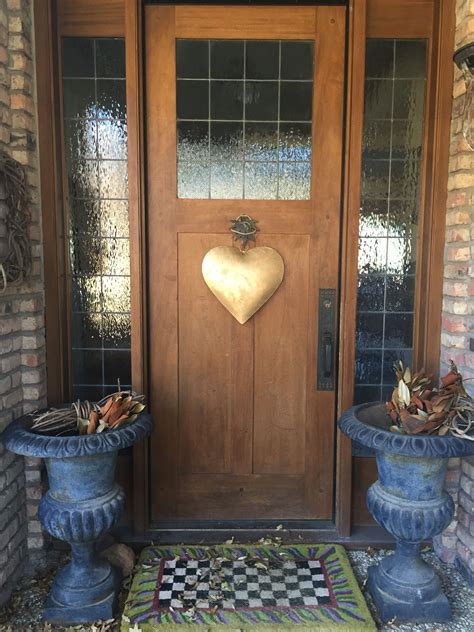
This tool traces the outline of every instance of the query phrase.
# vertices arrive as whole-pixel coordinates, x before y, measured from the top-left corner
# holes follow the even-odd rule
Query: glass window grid
[[[374,157],[367,158],[368,151],[363,152],[362,192],[367,192],[365,170],[368,163],[387,167],[387,196],[380,199],[362,194],[359,252],[371,241],[376,245],[382,245],[381,271],[370,270],[370,261],[359,255],[359,288],[362,281],[372,282],[375,288],[382,283],[382,304],[371,309],[360,309],[360,299],[358,306],[355,399],[355,403],[373,400],[384,400],[390,398],[394,383],[394,375],[390,367],[396,359],[401,358],[405,364],[411,364],[412,356],[414,308],[412,295],[410,309],[389,309],[387,285],[396,275],[390,273],[391,260],[389,253],[391,244],[400,245],[400,251],[406,253],[401,272],[400,291],[409,294],[413,291],[409,286],[414,284],[416,261],[416,243],[420,190],[421,134],[423,119],[423,102],[416,104],[415,111],[403,118],[395,110],[397,90],[404,90],[405,82],[422,83],[421,89],[424,96],[425,72],[406,76],[397,73],[397,46],[406,46],[407,40],[368,40],[368,44],[386,46],[392,50],[392,71],[384,76],[371,76],[369,69],[370,59],[366,68],[366,96],[369,82],[384,81],[391,88],[390,111],[388,116],[370,118],[366,108],[364,119],[364,138],[371,124],[384,123],[390,126],[388,155],[382,158]],[[394,128],[399,122],[408,120],[410,125],[418,126],[420,147],[400,159],[394,155]],[[413,195],[406,197],[392,194],[393,174],[395,167],[409,163],[419,168],[411,171],[417,181],[411,183]],[[401,340],[399,345],[390,345],[387,340],[387,321],[395,319],[402,321],[409,317],[409,329],[405,332],[411,339],[410,345]],[[380,214],[385,221],[385,225],[367,225],[363,213],[364,206],[368,201],[388,210]],[[380,318],[382,327],[377,340],[372,345],[369,334],[364,345],[364,331],[362,325],[365,317],[367,323]],[[391,211],[400,200],[410,208],[407,218],[411,220],[410,224],[397,224],[396,208],[391,218]],[[426,55],[426,44],[418,39],[416,46],[420,54]],[[418,69],[426,67],[419,55],[416,61]],[[364,264],[368,266],[368,273],[364,275]],[[369,364],[372,358],[375,368]],[[381,152],[386,152],[387,146]]]
[[[179,187],[180,167],[195,165],[201,167],[208,165],[208,194],[207,199],[223,199],[225,198],[212,196],[212,186],[211,182],[212,166],[220,164],[220,160],[211,158],[211,123],[242,123],[242,160],[229,160],[228,162],[242,165],[242,196],[234,196],[229,199],[258,199],[246,196],[246,165],[257,165],[268,164],[277,166],[275,195],[266,195],[260,199],[310,199],[311,161],[312,146],[309,148],[308,159],[299,161],[281,158],[260,160],[246,158],[246,150],[245,135],[247,123],[277,124],[277,155],[281,152],[280,124],[305,124],[310,126],[310,132],[312,136],[312,119],[301,120],[285,119],[280,118],[281,83],[313,84],[312,79],[281,79],[281,49],[283,40],[275,40],[278,44],[279,53],[278,68],[278,77],[267,79],[246,78],[246,52],[247,42],[256,40],[243,40],[243,78],[213,78],[211,63],[211,43],[218,40],[199,40],[208,42],[208,78],[186,77],[177,75],[177,81],[199,81],[208,83],[208,110],[209,114],[207,118],[177,118],[177,122],[200,123],[208,123],[208,156],[207,161],[203,160],[198,161],[178,159],[178,197],[195,197],[180,194]],[[211,118],[211,89],[213,81],[224,81],[241,82],[243,86],[243,117],[238,119]],[[270,120],[266,119],[246,118],[246,84],[251,82],[268,83],[278,83],[278,91],[277,118]],[[281,197],[280,192],[280,182],[283,175],[285,165],[290,163],[297,165],[308,165],[307,177],[308,181],[304,195],[292,197]],[[312,47],[313,42],[308,42]]]
[[[98,317],[98,332],[101,344],[97,345],[72,344],[71,349],[73,360],[73,375],[72,394],[74,398],[79,397],[98,398],[117,389],[117,382],[107,379],[106,370],[106,358],[111,352],[121,359],[122,387],[129,388],[131,380],[130,344],[123,346],[104,345],[106,319],[118,317],[126,320],[129,329],[130,324],[129,267],[129,260],[121,263],[129,270],[127,274],[106,273],[103,267],[104,246],[112,247],[129,243],[128,226],[119,230],[115,225],[115,235],[103,227],[102,214],[99,209],[97,216],[98,226],[86,225],[86,229],[74,232],[68,220],[68,226],[71,260],[70,279],[73,284],[81,279],[94,282],[98,291],[95,297],[90,296],[98,305],[98,309],[81,310],[72,308],[72,322],[83,316]],[[90,196],[74,196],[70,175],[80,163],[88,165],[96,165],[97,173],[103,163],[120,164],[126,174],[127,164],[126,129],[126,112],[121,118],[115,118],[98,106],[98,81],[125,82],[125,75],[121,73],[117,76],[99,75],[97,67],[97,46],[99,41],[112,41],[112,38],[64,38],[69,40],[74,39],[88,40],[92,42],[94,54],[94,65],[93,76],[69,76],[63,73],[63,79],[70,82],[88,80],[94,82],[94,108],[88,108],[87,115],[64,118],[65,127],[69,122],[86,124],[91,121],[94,131],[94,157],[83,157],[79,155],[74,159],[66,150],[66,165],[68,173],[68,186],[70,199],[73,203],[82,202],[94,202],[101,206],[108,201],[122,202],[128,206],[128,197],[113,196],[113,191],[104,191],[99,176],[94,187],[90,187]],[[74,241],[92,237],[99,241],[100,255],[100,265],[94,274],[83,273],[74,267]],[[118,158],[103,153],[98,127],[108,123],[114,126],[122,125],[123,134],[121,150],[124,157]],[[101,382],[84,383],[75,379],[76,367],[75,359],[82,355],[83,372],[87,372],[87,358],[95,352],[101,354]],[[125,309],[108,309],[106,304],[106,287],[114,279],[119,279],[125,287]],[[120,42],[124,55],[124,39],[113,38],[116,43]]]

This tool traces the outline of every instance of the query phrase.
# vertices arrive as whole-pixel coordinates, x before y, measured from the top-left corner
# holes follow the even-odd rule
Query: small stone
[[[135,563],[136,556],[132,549],[126,545],[121,543],[116,543],[106,549],[101,553],[101,557],[107,560],[114,566],[119,567],[122,571],[124,578],[132,573]]]

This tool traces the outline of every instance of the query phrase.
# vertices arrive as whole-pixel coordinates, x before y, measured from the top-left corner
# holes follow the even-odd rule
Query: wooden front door
[[[147,6],[145,15],[146,51],[147,218],[149,282],[150,400],[156,426],[150,446],[151,524],[163,521],[330,519],[333,514],[333,482],[335,426],[335,380],[325,389],[318,381],[318,357],[333,378],[337,341],[326,336],[319,352],[321,290],[338,288],[344,71],[345,13],[344,7],[251,7]],[[237,323],[204,284],[200,266],[207,251],[217,245],[231,245],[230,220],[246,213],[258,221],[257,246],[268,245],[279,251],[285,262],[284,282],[267,304],[244,325]]]

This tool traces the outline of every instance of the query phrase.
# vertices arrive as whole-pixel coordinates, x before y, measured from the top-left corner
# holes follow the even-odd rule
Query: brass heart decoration
[[[207,252],[202,263],[202,271],[205,282],[211,291],[221,303],[236,319],[242,325],[248,320],[266,303],[279,287],[283,279],[284,273],[284,263],[280,254],[271,247],[256,247],[243,252],[231,246],[217,246]]]

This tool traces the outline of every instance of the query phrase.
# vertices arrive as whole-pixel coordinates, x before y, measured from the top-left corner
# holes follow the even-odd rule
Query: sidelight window
[[[125,85],[125,48],[123,38],[64,38],[62,51],[64,134],[65,160],[67,183],[67,229],[69,248],[69,262],[71,333],[72,397],[99,398],[117,387],[117,378],[124,387],[130,385],[130,289],[127,166],[127,135]]]
[[[412,361],[415,300],[415,282],[420,199],[423,128],[426,75],[426,40],[368,39],[366,53],[364,131],[362,163],[362,183],[359,234],[358,288],[355,383],[355,402],[384,400],[390,397],[394,382],[393,363],[400,358],[408,366]]]

